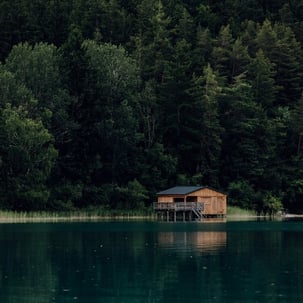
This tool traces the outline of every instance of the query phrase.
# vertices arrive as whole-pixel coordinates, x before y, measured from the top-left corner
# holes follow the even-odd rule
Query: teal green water
[[[191,223],[125,222],[80,223],[56,223],[0,224],[0,303],[89,302],[116,303],[158,302],[169,303],[184,302],[188,303],[205,302],[265,302],[303,302],[303,221],[263,222]]]

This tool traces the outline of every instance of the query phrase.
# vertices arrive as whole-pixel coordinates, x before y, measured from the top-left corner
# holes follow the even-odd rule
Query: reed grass
[[[21,212],[4,210],[0,210],[0,223],[9,222],[42,222],[73,221],[86,221],[95,220],[118,219],[128,220],[137,219],[152,219],[156,217],[152,209],[136,210],[111,210],[99,208],[93,209],[86,209],[67,211],[39,211]]]
[[[234,206],[228,206],[227,209],[227,216],[229,217],[240,216],[238,217],[253,216],[257,216],[257,213],[253,210],[244,209]]]
[[[158,218],[152,208],[148,208],[139,210],[124,210],[118,209],[114,210],[102,208],[89,208],[87,209],[82,209],[67,211],[33,211],[27,212],[23,211],[21,212],[5,210],[0,210],[0,223],[13,222],[44,222],[75,221],[86,221],[119,220],[134,220],[138,219],[147,220],[153,220]],[[248,210],[233,206],[227,206],[227,218],[238,218],[253,217],[257,216],[256,212],[252,210]]]

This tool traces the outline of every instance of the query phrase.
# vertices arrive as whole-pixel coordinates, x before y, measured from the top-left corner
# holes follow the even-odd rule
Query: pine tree
[[[196,41],[193,47],[193,50],[192,55],[193,53],[192,60],[193,72],[197,74],[202,74],[203,69],[210,60],[211,52],[212,52],[213,40],[211,37],[211,33],[208,29],[204,29],[200,26],[198,26],[196,30]]]
[[[189,165],[187,173],[200,175],[200,183],[218,186],[219,161],[221,153],[221,137],[223,130],[219,122],[218,103],[222,90],[218,83],[216,76],[209,64],[203,71],[203,75],[198,77],[194,75],[192,81],[192,85],[188,92],[192,100],[192,104],[188,111],[187,120],[185,121],[186,125],[184,137],[184,149],[186,152],[183,156],[184,166]]]
[[[219,72],[220,76],[223,76],[228,83],[232,82],[231,75],[232,71],[230,70],[232,69],[231,64],[231,55],[234,42],[234,38],[232,36],[231,30],[229,25],[223,27],[222,26],[214,47],[212,53],[212,59],[213,65],[215,70]]]
[[[290,28],[280,24],[275,24],[273,27],[267,19],[263,24],[258,33],[256,38],[256,42],[258,46],[275,66],[276,73],[275,78],[276,85],[280,88],[275,105],[289,106],[293,107],[294,103],[299,99],[302,91],[302,70],[303,66],[302,61],[302,51],[300,46],[296,40],[293,33]]]
[[[265,108],[270,111],[275,100],[278,90],[277,86],[274,79],[275,75],[275,71],[274,66],[267,57],[265,57],[264,53],[261,49],[257,52],[256,56],[250,64],[248,77],[250,77],[251,81],[252,88],[255,99],[260,104]]]
[[[221,103],[221,123],[225,130],[223,141],[222,161],[223,166],[222,169],[224,178],[231,179],[244,179],[249,180],[254,183],[264,174],[264,168],[267,152],[266,128],[267,120],[265,113],[260,104],[257,104],[254,99],[251,85],[247,81],[243,74],[235,78],[235,83],[224,89],[224,96]]]

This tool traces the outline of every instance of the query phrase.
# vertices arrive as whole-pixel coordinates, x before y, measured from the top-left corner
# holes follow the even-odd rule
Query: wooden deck
[[[162,220],[171,221],[189,221],[198,220],[200,221],[203,217],[204,203],[194,202],[174,202],[176,203],[168,202],[155,202],[153,205],[154,210],[156,211],[158,215]]]

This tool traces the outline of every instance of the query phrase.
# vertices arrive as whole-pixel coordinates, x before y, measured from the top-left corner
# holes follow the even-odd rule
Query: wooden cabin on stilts
[[[208,218],[210,217],[217,218],[226,216],[227,202],[227,198],[226,194],[206,186],[176,186],[157,193],[157,202],[154,203],[154,209],[161,220],[168,221],[200,221],[204,218]]]

